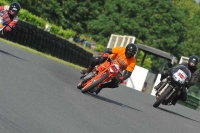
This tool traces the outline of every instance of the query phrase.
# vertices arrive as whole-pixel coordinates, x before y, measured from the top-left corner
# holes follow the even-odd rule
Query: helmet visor
[[[189,65],[192,66],[196,66],[197,62],[192,60],[192,61],[189,62]]]
[[[9,13],[12,15],[16,15],[17,14],[17,10],[11,9],[10,8]]]
[[[126,57],[129,58],[133,57],[135,54],[135,52],[131,51],[127,51],[126,53]]]

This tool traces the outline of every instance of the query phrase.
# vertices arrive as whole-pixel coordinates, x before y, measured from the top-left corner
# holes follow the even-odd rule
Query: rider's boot
[[[95,90],[96,95],[98,95],[103,88],[102,87],[98,87],[97,90],[96,92]]]
[[[102,84],[100,87],[99,86],[95,92],[97,96],[103,88],[108,88],[109,87],[108,84],[110,83],[106,83]]]
[[[171,103],[174,105],[176,105],[176,104],[179,99],[178,95],[177,97],[174,98]]]
[[[95,86],[97,87],[95,87],[89,92],[94,93],[97,95],[98,95],[103,88],[101,87]]]
[[[97,96],[103,88],[107,88],[106,87],[103,83],[100,87],[96,86],[93,90],[92,88],[92,92],[94,92]]]

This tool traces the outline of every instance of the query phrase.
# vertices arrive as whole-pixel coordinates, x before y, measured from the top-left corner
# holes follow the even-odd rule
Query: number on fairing
[[[174,75],[174,76],[176,79],[176,81],[181,81],[179,82],[184,83],[187,77],[187,76],[184,71],[183,72],[180,68]]]
[[[119,70],[119,66],[116,64],[112,65],[111,64],[110,71],[111,72],[118,72]]]

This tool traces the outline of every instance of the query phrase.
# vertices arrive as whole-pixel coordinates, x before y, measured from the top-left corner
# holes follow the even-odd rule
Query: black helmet
[[[13,17],[15,17],[20,10],[21,8],[20,4],[16,2],[12,2],[9,7],[9,14]],[[14,14],[12,13],[11,12],[11,11],[16,12]]]
[[[136,54],[137,50],[137,49],[136,45],[135,45],[131,43],[126,46],[125,54],[127,58],[131,58],[132,57]]]
[[[199,60],[197,56],[194,55],[189,57],[188,65],[189,69],[193,69],[196,68],[197,64],[198,64]],[[194,66],[191,66],[190,62],[193,62],[194,64]]]

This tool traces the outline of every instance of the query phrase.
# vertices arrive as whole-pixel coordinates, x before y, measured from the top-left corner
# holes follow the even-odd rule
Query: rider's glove
[[[108,58],[110,54],[106,53],[102,53],[104,54],[100,55],[104,58]]]
[[[109,56],[109,54],[107,53],[104,53],[100,54],[100,61],[101,63],[105,61]]]
[[[123,83],[124,79],[124,77],[122,76],[119,77],[119,82],[122,83]]]

